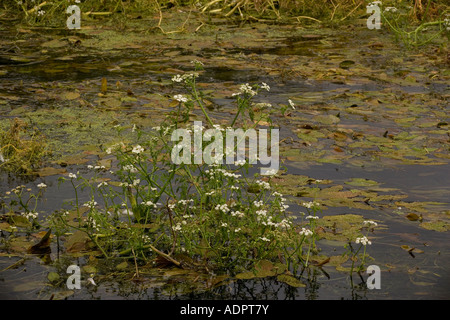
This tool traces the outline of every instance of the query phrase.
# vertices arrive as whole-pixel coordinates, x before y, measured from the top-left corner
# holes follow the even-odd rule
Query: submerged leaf
[[[296,278],[290,275],[284,274],[282,274],[277,276],[277,281],[283,282],[293,287],[306,287],[306,285]]]

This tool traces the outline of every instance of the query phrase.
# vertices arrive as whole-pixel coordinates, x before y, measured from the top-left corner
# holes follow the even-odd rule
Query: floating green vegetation
[[[24,121],[17,118],[15,118],[9,122],[11,123],[9,129],[0,129],[0,169],[2,169],[19,174],[29,175],[40,166],[43,160],[49,153],[45,136],[35,127]]]

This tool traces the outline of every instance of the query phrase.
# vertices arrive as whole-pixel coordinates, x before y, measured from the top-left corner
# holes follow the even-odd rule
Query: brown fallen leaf
[[[48,230],[48,231],[37,244],[34,245],[29,248],[28,248],[27,252],[31,254],[38,254],[47,253],[50,251],[51,235],[51,229]]]
[[[35,173],[41,177],[44,177],[54,175],[63,174],[61,173],[66,173],[67,171],[66,169],[62,168],[44,167],[46,168],[41,168]]]
[[[422,220],[422,216],[420,214],[420,216],[414,213],[410,213],[406,215],[406,218],[411,221],[416,221],[420,220],[420,221]]]

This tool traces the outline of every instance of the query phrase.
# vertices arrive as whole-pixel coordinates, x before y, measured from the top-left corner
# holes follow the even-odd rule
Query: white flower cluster
[[[387,7],[383,10],[386,12],[392,12],[394,13],[398,11],[396,7]]]
[[[128,165],[124,165],[122,168],[122,169],[130,172],[131,173],[136,173],[138,171],[137,168],[130,164],[126,164]]]
[[[177,223],[173,228],[174,231],[180,231],[182,229],[181,224],[182,223]]]
[[[256,182],[261,188],[265,190],[269,190],[271,188],[269,183],[265,181],[263,181],[257,180]]]
[[[138,145],[137,145],[133,147],[132,152],[132,153],[139,154],[143,152],[144,150],[144,148],[142,146]]]
[[[272,104],[263,102],[258,102],[260,103],[252,103],[252,106],[255,108],[262,109],[267,108],[271,108],[273,107]]]
[[[29,220],[34,219],[36,219],[38,217],[38,213],[34,211],[29,211],[31,212],[23,212],[22,215]]]
[[[23,185],[20,185],[15,188],[11,189],[11,191],[8,191],[4,193],[7,195],[11,194],[11,192],[15,193],[16,194],[20,193],[22,189],[23,189],[27,186]]]
[[[157,208],[158,205],[160,205],[160,203],[155,203],[149,200],[150,201],[143,202],[143,204],[150,207]]]
[[[312,202],[303,202],[302,205],[307,208],[309,209],[314,207],[318,207],[320,204],[314,201],[310,201]]]
[[[309,236],[312,236],[313,234],[314,233],[310,230],[305,228],[302,228],[301,232],[300,230],[299,233],[300,235],[304,235],[305,237]]]
[[[381,6],[382,4],[382,2],[380,1],[374,1],[370,3],[365,7],[371,8],[369,7],[376,6]]]
[[[259,216],[266,217],[267,215],[267,210],[257,210],[255,213]]]
[[[240,91],[237,93],[232,94],[232,96],[235,96],[243,94],[247,94],[252,97],[256,95],[257,93],[258,92],[254,91],[252,87],[247,83],[240,86]]]
[[[194,65],[197,65],[204,66],[204,63],[196,59],[194,61],[193,59],[190,63]]]
[[[270,86],[263,82],[262,83],[261,88],[266,90],[269,91],[270,91]]]
[[[131,187],[135,186],[134,187],[139,185],[140,183],[140,179],[135,179],[131,184],[127,182],[122,182],[121,181],[120,186],[125,187]]]
[[[186,97],[180,94],[178,94],[173,97],[173,98],[178,101],[181,102],[185,103],[189,100]]]
[[[220,204],[216,205],[215,210],[222,211],[224,213],[226,213],[230,211],[230,210],[227,204],[218,205]]]
[[[445,26],[447,31],[450,31],[450,18],[446,18],[442,21],[444,21],[444,26]],[[449,16],[448,14],[447,16]]]
[[[266,216],[266,214],[265,210],[260,210],[260,213],[265,213],[258,216],[258,221],[262,224],[266,226],[272,226],[276,228],[283,228],[287,229],[287,228],[291,227],[291,222],[287,219],[283,219],[279,222],[277,223],[272,221],[273,217],[271,216]],[[266,220],[262,220],[262,216],[266,218]]]
[[[44,183],[41,183],[36,186],[41,189],[43,188],[46,188],[48,186]]]
[[[266,171],[265,170],[265,175],[273,176],[277,174],[278,170],[276,169],[271,169]]]
[[[87,168],[90,169],[100,170],[101,169],[106,169],[106,167],[102,165],[103,166],[95,165],[97,166],[87,165]]]
[[[363,237],[356,238],[355,243],[358,244],[360,243],[365,246],[367,245],[371,245],[371,241],[369,241],[367,237],[363,236]]]
[[[242,212],[238,211],[232,211],[231,214],[231,216],[235,217],[234,216],[241,218],[242,218],[246,215]]]
[[[363,221],[363,223],[366,227],[366,225],[370,226],[374,226],[374,227],[378,225],[376,222],[369,220],[365,221]]]
[[[106,151],[104,151],[108,154],[111,154],[113,150],[117,149],[119,147],[123,147],[121,148],[125,147],[125,144],[122,142],[115,144],[106,149]]]
[[[259,208],[259,207],[263,206],[263,201],[256,201],[253,203],[255,207]]]
[[[205,173],[210,175],[210,179],[211,178],[217,173],[220,173],[226,177],[233,178],[237,179],[238,178],[242,175],[229,172],[224,169],[219,168],[215,168],[210,170],[205,170]]]
[[[183,200],[179,200],[178,203],[183,205],[192,204],[194,203],[194,200],[192,199],[187,200],[181,199]]]
[[[197,78],[200,75],[197,73],[189,73],[181,75],[178,74],[170,79],[174,82],[181,83],[181,82],[185,82],[191,79]]]
[[[97,204],[97,202],[93,200],[91,200],[83,204],[84,207],[88,207],[92,208],[96,206]]]

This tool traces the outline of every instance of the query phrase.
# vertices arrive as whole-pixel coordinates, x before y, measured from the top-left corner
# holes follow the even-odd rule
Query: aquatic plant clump
[[[2,169],[20,174],[32,174],[33,171],[40,166],[45,156],[49,154],[45,137],[41,133],[38,129],[31,126],[31,125],[20,119],[14,118],[10,123],[10,128],[4,130],[0,129],[0,169]]]
[[[8,193],[6,199],[11,219],[23,218],[25,227],[30,231],[46,228],[65,249],[68,254],[101,257],[106,259],[119,258],[134,263],[137,271],[143,265],[162,266],[173,265],[180,268],[199,270],[209,273],[222,273],[243,278],[251,278],[250,272],[258,276],[281,275],[280,281],[303,285],[289,276],[298,276],[313,263],[312,257],[320,252],[318,244],[323,228],[320,223],[321,204],[315,201],[303,202],[308,213],[304,221],[296,221],[299,216],[289,212],[288,200],[278,189],[275,181],[281,174],[277,168],[258,173],[256,166],[266,164],[257,157],[258,162],[252,163],[251,148],[243,148],[245,158],[239,158],[239,143],[224,153],[218,152],[220,144],[226,151],[227,134],[235,129],[246,131],[264,127],[275,128],[271,117],[283,115],[287,108],[293,109],[291,101],[278,107],[265,103],[255,103],[260,91],[271,92],[268,84],[242,84],[234,95],[236,107],[229,118],[218,122],[208,111],[197,83],[201,63],[193,61],[195,72],[174,76],[172,80],[175,86],[183,86],[185,94],[177,94],[165,120],[157,127],[143,129],[132,126],[132,139],[123,139],[104,147],[104,156],[114,164],[106,167],[102,161],[97,165],[88,165],[79,171],[67,172],[59,179],[59,183],[70,183],[74,192],[71,203],[43,219],[37,212],[37,202],[48,186],[43,182],[36,185],[39,194],[34,195],[32,190],[15,189]],[[178,142],[172,137],[182,129],[195,134],[203,133],[203,142],[196,151],[193,145],[189,158],[196,160],[197,152],[213,154],[221,161],[210,163],[195,161],[175,162],[171,156]],[[353,232],[350,240],[364,247],[364,254],[358,258],[359,251],[348,250],[347,255],[353,257],[351,273],[359,260],[358,272],[364,271],[368,233]],[[214,130],[222,134],[224,139],[211,139],[207,130]],[[374,228],[374,222],[367,222],[360,230]],[[192,119],[201,119],[206,126],[201,125]],[[214,152],[210,151],[213,144],[218,148]],[[234,163],[229,160],[236,156]],[[126,129],[118,128],[119,133]]]
[[[170,155],[175,147],[172,135],[182,128],[191,131],[199,131],[198,122],[192,128],[189,121],[195,106],[200,109],[208,127],[226,135],[227,131],[219,123],[215,123],[205,109],[204,102],[196,84],[197,73],[174,76],[173,83],[183,85],[190,97],[178,95],[173,98],[179,102],[161,125],[148,131],[135,129],[136,141],[128,143],[122,141],[106,148],[105,152],[116,157],[118,170],[110,171],[89,166],[94,173],[90,179],[73,172],[59,180],[71,182],[75,192],[76,204],[69,214],[62,212],[56,213],[52,219],[53,229],[74,229],[85,233],[95,246],[105,257],[124,256],[132,255],[137,260],[147,261],[157,257],[178,266],[189,264],[201,269],[235,272],[252,268],[259,261],[266,259],[283,263],[292,270],[307,266],[309,253],[315,248],[312,244],[314,236],[299,231],[292,215],[288,214],[286,200],[282,194],[273,189],[271,181],[278,170],[267,170],[264,175],[256,174],[252,177],[248,172],[252,165],[249,159],[240,159],[230,165],[230,155],[238,152],[239,143],[226,154],[219,154],[225,161],[210,164],[191,161],[175,163]],[[244,84],[236,95],[237,110],[227,129],[240,125],[246,130],[255,128],[261,123],[271,123],[270,115],[277,112],[276,108],[266,106],[267,112],[255,113],[252,101],[260,90],[270,91],[270,87],[264,83],[260,85]],[[79,197],[81,190],[89,190],[91,200],[81,203]],[[200,145],[200,151],[205,152],[211,144]],[[106,173],[114,178],[105,178]]]

